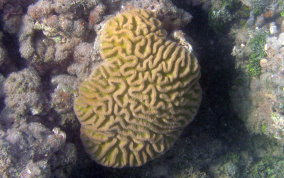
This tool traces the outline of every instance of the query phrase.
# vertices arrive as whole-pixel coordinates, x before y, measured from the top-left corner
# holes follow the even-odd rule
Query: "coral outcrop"
[[[59,125],[64,127],[69,129],[67,130],[71,130],[75,128],[79,128],[79,124],[73,111],[73,107],[74,106],[69,103],[73,103],[74,95],[77,85],[76,78],[72,76],[68,75],[64,74],[66,75],[58,75],[52,78],[51,82],[54,88],[54,90],[51,94],[50,99],[51,97],[51,101],[50,101],[52,109],[54,110],[58,117],[59,121]]]
[[[16,34],[19,30],[21,25],[22,19],[22,17],[26,11],[26,8],[31,4],[35,2],[37,0],[24,0],[20,1],[16,0],[1,0],[0,3],[1,17],[1,22],[3,26],[3,31],[4,31],[11,34]]]
[[[246,77],[240,75],[238,80],[242,81],[237,83],[232,93],[232,97],[235,109],[243,120],[250,133],[266,135],[271,138],[275,139],[280,143],[284,144],[284,99],[283,101],[284,94],[283,90],[284,82],[283,78],[284,70],[284,49],[283,47],[284,33],[280,33],[272,36],[264,35],[264,42],[254,39],[257,50],[252,52],[251,56],[261,56],[254,59],[255,66],[253,67],[249,65],[248,72],[255,71],[257,70],[258,76],[251,78],[249,82],[248,82]]]
[[[29,6],[26,14],[23,18],[23,24],[19,34],[20,50],[21,56],[27,60],[31,64],[42,72],[52,68],[64,68],[72,62],[72,56],[74,48],[81,42],[88,38],[89,32],[93,30],[93,24],[98,21],[95,21],[90,25],[85,17],[90,15],[92,19],[90,12],[96,9],[99,2],[98,0],[89,1],[85,0],[77,1],[65,1],[57,0],[53,1],[43,0],[39,0],[34,4]]]
[[[136,9],[121,13],[106,22],[100,34],[100,50],[104,63],[97,68],[79,87],[79,96],[75,99],[74,106],[75,112],[81,124],[81,138],[86,150],[94,160],[103,165],[113,167],[140,166],[160,155],[169,149],[177,139],[185,126],[192,121],[198,109],[201,98],[201,90],[199,84],[200,73],[198,61],[187,49],[169,40],[161,22],[152,11]]]
[[[89,75],[93,68],[95,68],[97,62],[99,61],[96,55],[95,54],[93,47],[93,44],[85,42],[82,42],[74,48],[73,57],[73,62],[67,69],[68,73],[72,75],[76,75],[79,79],[84,78],[85,78]]]
[[[0,177],[5,177],[66,177],[66,173],[72,171],[67,168],[75,164],[76,158],[76,149],[74,145],[70,143],[66,143],[66,134],[58,128],[54,128],[51,130],[39,123],[34,122],[28,123],[23,120],[15,124],[5,132],[5,130],[0,127]]]
[[[181,27],[190,22],[192,17],[188,12],[182,9],[177,8],[172,2],[173,1],[165,0],[145,0],[143,1],[136,0],[132,1],[120,1],[122,2],[121,6],[123,10],[130,10],[134,8],[140,8],[152,11],[156,13],[159,18],[163,23],[165,28],[169,29],[173,29]]]
[[[17,115],[26,115],[24,114],[38,115],[43,113],[45,109],[45,105],[46,99],[44,95],[42,95],[42,92],[41,81],[37,71],[31,68],[28,68],[21,71],[11,73],[5,81],[4,86],[3,88],[6,95],[5,102],[6,106],[13,110],[13,112]]]

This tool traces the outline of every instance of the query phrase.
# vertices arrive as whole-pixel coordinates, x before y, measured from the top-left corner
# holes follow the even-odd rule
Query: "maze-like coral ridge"
[[[166,33],[161,23],[152,12],[144,10],[136,9],[119,14],[107,21],[102,30],[100,38],[101,57],[106,61],[92,73],[89,78],[80,85],[79,94],[75,101],[75,112],[81,124],[81,138],[86,150],[94,160],[103,165],[113,167],[138,166],[142,165],[165,152],[171,147],[186,125],[191,122],[197,111],[201,100],[201,90],[198,81],[200,77],[199,65],[195,57],[186,49],[174,42],[166,39]]]

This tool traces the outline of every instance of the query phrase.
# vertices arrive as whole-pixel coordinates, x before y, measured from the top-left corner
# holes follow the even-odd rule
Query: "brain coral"
[[[136,9],[121,13],[107,21],[100,34],[100,49],[101,55],[105,62],[96,69],[79,87],[79,96],[75,99],[74,110],[81,124],[81,138],[85,149],[95,161],[103,165],[113,167],[138,166],[142,165],[165,152],[172,146],[186,125],[193,120],[200,104],[201,96],[201,91],[199,83],[200,74],[198,62],[194,56],[185,48],[172,41],[166,39],[167,35],[161,23],[151,11]]]

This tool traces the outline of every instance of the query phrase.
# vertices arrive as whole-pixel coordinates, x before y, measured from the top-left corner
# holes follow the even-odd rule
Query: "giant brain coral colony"
[[[186,125],[192,121],[199,107],[201,99],[201,89],[199,83],[200,73],[198,61],[187,49],[168,39],[162,24],[151,11],[136,9],[121,13],[107,21],[100,34],[100,52],[104,62],[79,86],[79,95],[75,100],[74,106],[75,112],[81,124],[81,138],[86,151],[93,159],[100,164],[111,167],[127,167],[140,166],[157,157],[169,149],[177,139]]]

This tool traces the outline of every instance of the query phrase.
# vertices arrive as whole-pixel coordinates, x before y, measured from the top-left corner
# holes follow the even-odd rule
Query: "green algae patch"
[[[248,177],[253,178],[282,178],[284,175],[284,159],[271,157],[267,157],[269,158],[264,158],[261,160],[257,162],[250,168],[248,173]]]
[[[250,40],[248,44],[251,50],[251,52],[249,56],[249,60],[247,65],[247,69],[250,76],[253,77],[260,77],[258,76],[262,73],[261,72],[260,60],[266,56],[266,54],[264,48],[266,42],[266,38],[267,34],[264,32],[257,32]]]

